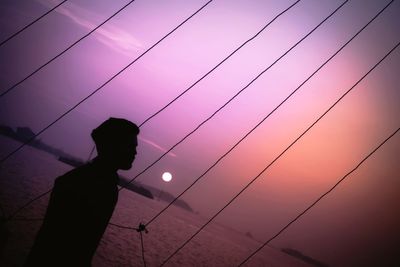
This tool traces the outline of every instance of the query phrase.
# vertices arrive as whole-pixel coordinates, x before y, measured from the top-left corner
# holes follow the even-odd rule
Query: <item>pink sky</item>
[[[251,231],[260,240],[264,240],[297,214],[353,167],[380,142],[400,126],[400,100],[399,85],[400,52],[396,50],[281,159],[226,211],[218,220],[242,231]],[[44,134],[42,139],[79,157],[87,158],[92,144],[88,133],[102,121],[110,116],[123,117],[140,123],[193,83],[294,1],[215,1],[94,96]],[[14,127],[26,125],[38,131],[109,78],[199,8],[206,1],[142,1],[138,0],[94,34],[0,100],[0,122]],[[256,175],[398,42],[400,6],[398,0],[324,68],[188,193],[183,197],[204,216],[209,217]],[[235,100],[138,180],[144,183],[165,187],[167,191],[178,194],[267,114],[390,1],[355,0],[348,3],[319,29],[262,76]],[[341,263],[348,248],[340,248],[340,242],[349,242],[359,252],[373,250],[381,245],[364,243],[390,243],[400,237],[396,224],[400,218],[395,202],[399,200],[399,168],[395,161],[400,150],[400,138],[396,136],[324,202],[273,244],[297,247],[335,266],[349,266],[367,261]],[[124,175],[135,175],[194,128],[307,33],[338,6],[342,1],[304,0],[276,21],[271,26],[165,111],[142,127],[138,158],[134,168]],[[128,1],[67,1],[69,2],[0,49],[0,93],[83,35],[124,5]],[[2,3],[0,41],[58,2],[41,0],[27,3]],[[161,172],[170,170],[175,178],[167,185],[161,185]],[[357,232],[350,225],[357,223],[362,225]],[[306,234],[315,230],[312,238]],[[374,217],[374,212],[383,213]]]

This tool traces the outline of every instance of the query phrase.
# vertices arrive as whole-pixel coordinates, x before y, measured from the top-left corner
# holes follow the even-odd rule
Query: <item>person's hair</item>
[[[109,147],[116,144],[122,144],[128,140],[130,140],[135,137],[139,134],[140,130],[138,126],[132,122],[125,119],[117,118],[110,118],[105,121],[99,126],[92,131],[91,136],[95,143],[98,151],[99,152],[105,148]]]

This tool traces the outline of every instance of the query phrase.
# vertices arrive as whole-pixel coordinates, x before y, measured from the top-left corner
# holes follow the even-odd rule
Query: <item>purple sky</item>
[[[251,231],[258,240],[266,240],[351,169],[380,142],[400,126],[400,94],[399,85],[400,53],[398,48],[281,159],[216,220],[242,231]],[[138,123],[142,122],[202,76],[294,1],[216,0],[91,98],[42,135],[40,139],[79,157],[87,158],[91,149],[90,131],[109,116],[123,117]],[[28,126],[37,132],[99,86],[203,5],[206,1],[151,1],[137,0],[112,20],[61,57],[0,99],[0,123],[12,126]],[[183,197],[204,217],[210,217],[284,149],[395,45],[400,41],[400,3],[396,0],[392,5],[285,104]],[[390,1],[354,0],[348,3],[314,33],[256,81],[234,101],[138,180],[178,194],[277,105]],[[326,199],[271,245],[297,248],[333,266],[365,266],[377,259],[390,261],[395,252],[394,243],[400,239],[399,224],[400,179],[398,163],[400,139],[397,135]],[[194,128],[332,12],[343,1],[303,0],[170,107],[142,127],[137,162],[132,170],[124,174],[133,177]],[[69,1],[19,36],[0,48],[0,93],[5,90],[82,36],[123,6],[127,1],[88,0],[84,1]],[[59,2],[50,0],[31,1],[0,1],[0,40],[3,40]],[[173,181],[164,185],[160,176],[166,170],[173,174]]]

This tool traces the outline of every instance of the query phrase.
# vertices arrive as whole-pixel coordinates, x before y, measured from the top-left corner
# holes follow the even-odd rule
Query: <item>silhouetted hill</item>
[[[175,196],[170,193],[148,185],[146,185],[146,189],[147,187],[152,193],[158,199],[169,203],[175,199]],[[193,212],[193,210],[189,204],[183,200],[179,199],[175,201],[173,205],[174,205],[178,206],[188,211]]]
[[[127,177],[120,176],[119,186],[120,184],[120,186],[137,193],[149,198],[154,199],[154,197],[150,190],[149,190],[140,184],[136,182],[134,182],[128,183],[129,179],[125,178]]]
[[[12,138],[15,134],[14,130],[11,127],[3,125],[0,125],[0,134],[3,135],[7,136]]]
[[[14,131],[11,127],[4,125],[0,125],[0,134],[21,142],[26,142],[33,139],[27,145],[34,147],[38,149],[49,153],[55,156],[60,161],[71,166],[76,167],[83,165],[85,161],[79,158],[73,156],[67,153],[60,149],[55,148],[43,142],[39,139],[34,139],[35,133],[28,127],[19,127]],[[149,198],[154,199],[154,195],[158,195],[158,199],[162,200],[166,202],[170,202],[176,197],[171,194],[154,187],[142,185],[136,182],[128,183],[129,179],[125,177],[121,176],[120,177],[119,185],[129,190],[142,195]],[[184,200],[179,199],[173,204],[193,213],[193,209]]]
[[[34,139],[35,133],[28,127],[19,127],[14,131],[11,127],[4,125],[0,125],[0,134],[8,137],[23,143],[30,141],[27,145],[34,147],[38,149],[49,153],[57,157],[60,157],[72,159],[76,161],[82,161],[67,153],[60,149],[55,148],[43,142],[39,139]]]
[[[59,149],[53,147],[41,141],[42,140],[33,139],[35,137],[35,133],[28,127],[17,127],[15,132],[10,126],[0,125],[0,134],[21,142],[26,142],[32,140],[27,145],[31,146],[37,149],[44,151],[53,155],[60,161],[71,166],[76,167],[83,165],[85,161],[79,158],[73,156]],[[125,185],[127,189],[144,196],[152,199],[154,198],[151,192],[145,188],[137,184],[133,183],[127,185],[127,179],[122,177],[121,178],[119,183],[120,187]]]
[[[317,267],[330,267],[326,264],[321,262],[310,257],[305,255],[299,251],[289,248],[282,248],[281,251],[289,255],[308,263]]]

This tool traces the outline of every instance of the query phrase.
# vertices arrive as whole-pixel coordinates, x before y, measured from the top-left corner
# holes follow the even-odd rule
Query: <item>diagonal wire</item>
[[[238,266],[242,266],[244,264],[252,257],[256,254],[268,244],[277,237],[295,222],[312,208],[320,201],[326,196],[330,193],[350,175],[355,171],[371,156],[379,149],[400,130],[400,128],[399,128],[395,131],[374,149],[365,157],[350,171],[346,174],[334,185],[327,191],[319,197],[296,217],[288,223],[279,231],[273,236],[264,243],[239,264]]]
[[[143,262],[144,267],[148,266],[146,264],[145,255],[144,242],[143,238],[143,234],[140,230],[139,234],[140,233],[141,249],[142,260]]]
[[[283,229],[276,235],[271,239],[268,242],[268,243],[273,240],[275,238],[288,227],[314,205],[326,195],[331,191],[343,180],[351,173],[356,169],[370,156],[381,146],[389,139],[400,130],[400,128],[388,138],[378,147],[372,152],[349,173],[344,177],[329,191],[322,196],[311,206],[307,209],[301,214],[292,221]],[[258,251],[264,247],[267,243],[266,243],[259,249],[254,253],[248,257],[245,261],[240,264],[241,265],[244,263]],[[122,227],[118,225],[115,224],[111,224],[119,227],[129,229],[133,229],[130,227]],[[373,69],[377,66],[380,62],[384,60],[384,57],[382,60],[375,65]],[[399,45],[398,43],[397,46],[390,51],[389,54]],[[355,87],[358,83],[357,81],[357,84],[353,86],[350,90]],[[367,76],[369,72],[362,78],[362,79],[366,76]],[[336,105],[340,99],[334,104],[335,105]],[[300,136],[295,142],[302,137]],[[308,130],[314,125],[314,123],[310,128],[306,129]],[[143,243],[142,244],[142,252],[143,250]],[[146,264],[144,260],[143,258],[144,264]],[[326,111],[323,116],[327,113]],[[143,242],[143,241],[141,238],[142,242]],[[142,234],[141,237],[142,238]]]
[[[132,0],[125,5],[116,12],[109,17],[104,21],[90,31],[86,34],[70,45],[68,47],[58,54],[36,69],[28,75],[21,80],[14,84],[10,87],[0,94],[0,98],[4,97],[7,94],[13,90],[19,85],[34,75],[42,69],[61,56],[72,48],[94,32],[102,26],[109,21],[126,8],[136,0]]]
[[[288,11],[290,9],[299,3],[302,0],[298,0],[292,4],[284,10],[277,15],[270,21],[265,25],[254,35],[238,47],[220,62],[214,67],[186,89],[172,100],[169,102],[156,112],[143,121],[139,126],[140,127],[156,116],[163,111],[178,99],[188,92],[191,89],[211,73],[226,61],[238,51],[242,48],[247,44],[253,40],[259,35],[271,24],[282,15]]]
[[[60,120],[74,109],[93,95],[107,84],[116,77],[129,67],[144,55],[166,38],[203,9],[210,3],[214,0],[210,0],[197,10],[197,11],[187,18],[162,38],[154,44],[138,57],[130,63],[123,69],[113,76],[107,81],[88,96],[82,100],[77,104],[71,108],[61,116],[36,134],[31,138],[22,144],[6,156],[0,160],[0,164],[5,161],[21,149],[26,145],[33,141],[34,139],[45,131]],[[29,201],[25,204],[19,208],[6,219],[6,221],[13,220],[16,215],[35,201],[43,197],[53,190],[49,190],[43,193],[37,197]]]
[[[329,62],[338,54],[367,27],[395,0],[393,0],[387,5],[379,12],[365,25],[354,35],[345,43],[332,55],[322,64],[305,80],[293,91],[278,105],[259,122],[238,141],[213,164],[204,172],[188,187],[181,193],[177,196],[165,207],[150,220],[146,225],[147,227],[151,223],[158,217],[166,210],[184,194],[200,180],[204,176],[212,169],[224,158],[232,151],[264,122],[268,118],[290,98],[312,78],[316,74]]]
[[[299,136],[285,149],[269,164],[241,190],[226,204],[216,213],[204,224],[188,239],[169,256],[161,265],[162,267],[166,263],[198,234],[210,223],[224,210],[233,202],[251,185],[267,170],[284,154],[313,127],[349,93],[367,76],[400,45],[400,42],[395,46],[381,59],[365,74],[349,89],[332,105],[315,121]]]
[[[37,22],[53,11],[60,6],[66,2],[68,1],[66,0],[64,0],[42,15],[16,32],[4,40],[0,42],[0,47],[2,46],[15,37]]]
[[[313,33],[317,29],[327,20],[332,16],[345,4],[350,0],[346,0],[328,16],[315,27],[295,44],[277,59],[248,83],[247,85],[240,90],[219,108],[211,115],[202,122],[194,129],[169,149],[156,160],[142,171],[132,178],[129,182],[119,189],[120,190],[124,189],[128,185],[138,178],[141,175],[153,166],[176,147],[180,144],[190,136],[211,119],[231,102],[259,78],[267,71],[285,56],[305,39]]]
[[[145,253],[144,242],[143,233],[141,232],[145,231],[147,234],[147,230],[144,228],[146,227],[142,228],[141,227],[145,226],[141,223],[139,226],[139,228],[135,228],[126,226],[122,226],[114,223],[108,223],[108,224],[116,227],[122,229],[134,230],[138,232],[139,232],[140,236],[141,246],[141,251],[142,259],[144,267],[146,267]]]
[[[117,224],[111,222],[107,223],[112,226],[114,226],[121,229],[133,230],[137,230],[137,228],[128,226],[125,226]]]
[[[6,218],[5,222],[11,221],[14,220],[29,220],[31,219],[19,218],[20,219],[15,218],[16,215],[31,204],[36,201],[40,199],[48,194],[53,190],[51,189],[47,191],[32,199],[22,206],[20,207],[14,212]],[[41,220],[39,219],[34,219],[37,220]]]
[[[100,86],[87,96],[78,102],[78,103],[71,107],[55,120],[49,124],[29,139],[23,143],[0,160],[0,164],[1,164],[21,149],[25,146],[33,141],[37,137],[55,124],[71,112],[76,108],[98,92],[114,79],[127,69],[157,45],[169,36],[184,24],[198,13],[203,9],[210,3],[214,0],[210,0],[201,7],[201,8],[196,11],[177,26],[163,37],[144,52],[134,60],[127,65],[115,74]]]
[[[271,24],[282,15],[288,11],[290,9],[299,3],[302,0],[297,0],[292,4],[284,10],[277,15],[270,21],[265,25],[255,34],[250,38],[243,43],[233,51],[215,66],[210,70],[191,85],[186,89],[169,102],[146,119],[141,123],[140,122],[139,127],[141,127],[159,114],[175,102],[181,97],[185,94],[201,81],[205,78],[220,66],[232,56],[242,48],[257,37],[259,35]],[[95,148],[95,146],[93,146],[92,150],[90,153],[89,160]]]
[[[269,22],[258,32],[244,43],[236,49],[222,61],[218,64],[211,70],[203,76],[182,93],[180,95],[170,102],[160,110],[154,114],[142,123],[141,126],[147,122],[158,114],[174,102],[180,97],[208,75],[217,68],[229,58],[249,42],[255,38],[263,31],[273,22],[279,17],[290,9],[301,1],[298,0],[276,16]],[[142,172],[133,179],[136,179],[140,175],[156,164],[162,158],[170,151],[180,143],[178,143],[167,152],[162,155],[158,160],[149,166]],[[0,159],[0,163],[2,163],[19,150],[27,144],[23,144],[10,154],[1,160]],[[34,136],[32,140],[29,140],[28,143],[32,141],[36,137],[40,134],[44,132],[46,128],[45,129],[40,132]],[[30,200],[23,208],[18,210],[18,212],[24,208],[32,203]],[[274,64],[284,56],[285,54],[277,60]],[[182,142],[189,136],[187,136],[180,142]],[[133,182],[132,179],[127,185]],[[90,154],[91,156],[94,150],[94,148]],[[47,127],[48,129],[52,124]],[[199,11],[204,7],[204,5]],[[139,59],[138,57],[135,61]],[[206,5],[210,2],[210,0]],[[273,66],[271,65],[269,68]],[[120,190],[123,188],[122,186]],[[191,135],[192,133],[188,134]],[[42,195],[43,196],[46,194]]]
[[[87,161],[90,161],[91,160],[94,153],[96,149],[96,146],[94,145],[91,150],[89,155],[87,159]]]

